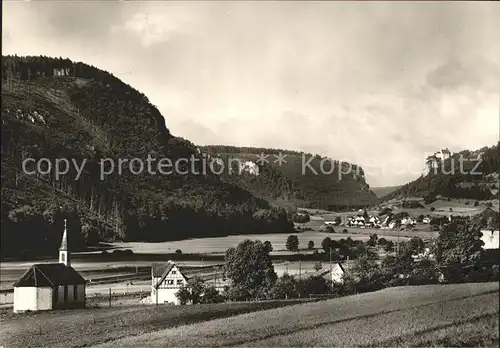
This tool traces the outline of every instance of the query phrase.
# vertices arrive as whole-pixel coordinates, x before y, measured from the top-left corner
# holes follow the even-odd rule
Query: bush
[[[179,300],[182,306],[188,303],[191,299],[191,293],[187,288],[183,287],[181,287],[175,294],[176,296]]]
[[[329,251],[330,253],[330,249],[332,246],[332,241],[330,237],[325,237],[321,244],[321,245],[324,251],[328,253]]]
[[[435,207],[431,207],[430,210],[432,212],[436,211],[435,210]]]
[[[314,249],[314,243],[311,239],[308,243],[308,249],[310,250]]]
[[[385,238],[381,237],[383,238],[379,238],[377,242],[378,245],[382,246],[386,245],[388,241]]]
[[[381,216],[388,214],[392,212],[392,211],[393,210],[388,207],[384,207],[379,213],[378,215]]]
[[[479,204],[479,202],[477,201],[474,202],[474,207],[477,207]]]
[[[203,296],[201,299],[201,303],[207,304],[212,303],[221,303],[225,301],[225,300],[224,296],[220,294],[218,290],[213,286],[207,286],[203,291]]]
[[[295,235],[289,235],[286,242],[286,249],[290,251],[298,251],[299,241],[297,236]]]
[[[323,266],[321,262],[316,262],[314,266],[315,271],[318,272],[323,268]]]
[[[365,243],[369,246],[375,246],[377,243],[378,238],[377,234],[371,234],[368,241]]]
[[[292,216],[292,221],[296,223],[306,223],[310,221],[310,217],[308,213],[306,212],[302,213],[294,213]]]
[[[434,202],[435,200],[436,202],[436,197],[434,196],[428,196],[424,198],[424,203],[426,204],[430,204]]]
[[[335,233],[335,232],[334,228],[330,225],[326,226],[326,232],[331,233]]]
[[[343,229],[342,232],[343,234],[347,234],[348,232],[348,230],[347,229]]]
[[[181,253],[182,255],[182,250],[181,249],[177,249],[175,252],[175,253],[180,255]]]

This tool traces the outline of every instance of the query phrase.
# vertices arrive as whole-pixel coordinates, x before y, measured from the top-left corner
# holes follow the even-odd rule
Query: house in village
[[[152,288],[150,301],[153,303],[166,303],[180,305],[180,300],[175,296],[181,287],[187,287],[189,283],[187,278],[173,261],[169,261],[166,263],[161,263],[153,264],[151,268],[152,283],[151,286]]]
[[[53,71],[53,75],[56,76],[69,76],[70,74],[70,69],[68,68],[54,68]]]
[[[482,240],[484,244],[483,249],[488,250],[498,250],[499,248],[499,230],[492,230],[484,229],[486,230],[481,230],[482,235],[481,240]]]
[[[86,281],[76,270],[71,267],[70,253],[68,248],[66,220],[61,244],[59,251],[59,263],[33,264],[14,284],[14,304],[13,308],[15,313],[27,311],[33,311],[48,310],[62,308],[81,308],[85,307],[85,293]]]
[[[344,276],[348,270],[347,265],[346,263],[343,264],[339,262],[335,262],[337,263],[333,263],[330,270],[323,271],[320,275],[324,278],[329,281],[332,281],[333,283],[342,284],[344,281]]]
[[[401,224],[407,226],[405,225],[409,225],[413,226],[416,225],[416,220],[410,217],[406,217],[408,218],[404,218],[401,220]]]
[[[239,170],[239,174],[241,174],[243,172],[250,173],[248,174],[255,175],[259,175],[259,168],[258,164],[251,161],[246,161],[240,166]]]
[[[380,219],[376,216],[370,216],[368,222],[368,223],[371,227],[380,226]]]
[[[485,258],[497,264],[499,263],[500,235],[498,230],[485,229],[481,231],[482,235],[481,239],[484,243],[483,247],[485,254]]]

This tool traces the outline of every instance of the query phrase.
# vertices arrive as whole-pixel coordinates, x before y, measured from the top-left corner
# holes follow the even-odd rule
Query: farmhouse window
[[[168,280],[167,283],[169,285],[173,285],[174,284],[174,280]]]
[[[183,280],[182,279],[178,279],[177,282],[178,286],[180,284],[183,284]]]
[[[174,270],[173,269],[172,274],[176,274],[176,271]]]

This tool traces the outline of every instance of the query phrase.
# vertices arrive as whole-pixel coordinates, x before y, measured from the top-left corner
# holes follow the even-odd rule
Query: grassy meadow
[[[453,343],[458,346],[485,345],[498,345],[498,323],[495,319],[498,315],[498,283],[477,283],[389,288],[381,291],[269,310],[257,313],[244,314],[229,318],[212,320],[125,338],[97,346],[102,348],[107,347],[158,347],[173,346],[178,347],[227,346],[252,347],[291,346],[295,347],[314,346],[378,346],[413,345],[432,346]],[[467,330],[457,336],[458,330]]]
[[[10,309],[0,310],[0,345],[7,348],[52,347],[85,347],[115,340],[125,337],[130,337],[168,328],[178,327],[204,321],[233,316],[239,314],[285,306],[296,303],[298,300],[282,301],[231,303],[188,306],[159,305],[161,306],[140,305],[112,308],[90,308],[78,310],[58,310],[47,312],[28,313],[16,315]]]

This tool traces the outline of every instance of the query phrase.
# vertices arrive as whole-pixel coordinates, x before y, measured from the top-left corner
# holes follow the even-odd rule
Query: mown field
[[[0,345],[6,348],[51,347],[83,347],[116,340],[121,338],[139,335],[158,330],[192,324],[198,322],[233,316],[239,314],[285,306],[296,303],[292,301],[281,301],[234,303],[189,306],[145,305],[115,308],[92,308],[77,310],[62,310],[15,315],[11,310],[0,310]]]
[[[478,283],[390,288],[380,291],[319,302],[298,305],[197,323],[126,338],[100,345],[98,347],[180,347],[207,346],[216,347],[229,346],[252,347],[291,346],[295,347],[316,346],[415,346],[498,346],[498,283]]]
[[[298,236],[300,249],[307,249],[308,243],[311,239],[316,247],[320,247],[322,240],[326,237],[333,239],[338,239],[350,237],[353,239],[367,241],[371,233],[377,233],[379,237],[383,237],[393,240],[397,237],[397,231],[376,229],[347,228],[350,233],[344,234],[339,232],[344,228],[337,228],[339,233],[329,233],[313,231],[309,231],[283,234],[284,233],[235,235],[224,237],[206,238],[192,239],[177,241],[157,243],[144,243],[140,242],[118,243],[113,244],[114,248],[125,249],[129,249],[138,254],[143,253],[153,254],[158,253],[173,253],[177,249],[181,249],[183,253],[194,253],[205,254],[224,253],[228,248],[235,247],[242,241],[246,239],[266,241],[270,241],[276,254],[291,253],[286,251],[286,242],[288,235],[293,234]],[[427,236],[433,235],[435,233],[423,233]],[[402,231],[400,237],[406,236]]]

